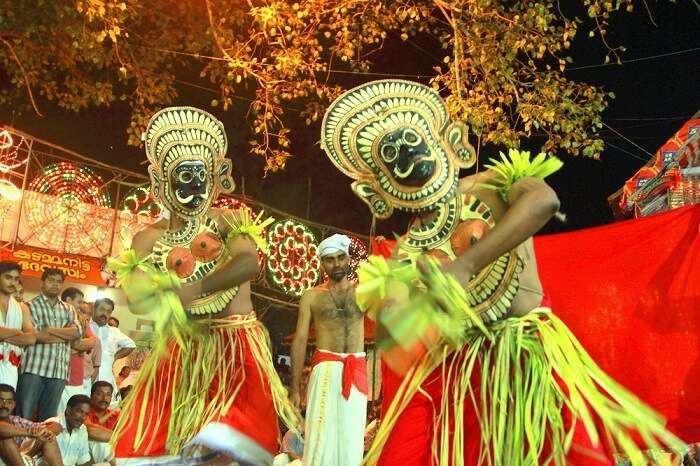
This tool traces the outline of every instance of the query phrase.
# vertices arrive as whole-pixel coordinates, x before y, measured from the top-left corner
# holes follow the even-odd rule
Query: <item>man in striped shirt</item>
[[[22,361],[17,393],[19,415],[27,419],[43,421],[56,415],[59,402],[67,380],[70,359],[71,343],[82,335],[81,325],[74,310],[58,298],[64,281],[63,271],[48,268],[42,273],[41,294],[27,303],[36,329],[37,343],[27,349]]]

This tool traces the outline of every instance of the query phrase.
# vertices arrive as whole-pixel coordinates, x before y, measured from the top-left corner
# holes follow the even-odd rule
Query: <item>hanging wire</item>
[[[605,144],[613,148],[618,150],[623,153],[643,162],[647,164],[648,160],[641,157],[618,146],[608,141],[605,141]]]
[[[692,53],[700,51],[700,47],[693,48],[658,54],[649,56],[624,60],[618,63],[612,63],[614,62],[579,66],[577,67],[567,67],[566,70],[571,71],[590,69],[612,66],[617,66],[632,63],[657,59],[672,56]]]
[[[620,137],[637,148],[649,155],[651,157],[655,156],[653,154],[625,136],[621,133],[607,124],[603,122],[603,126],[607,128],[612,131]]]

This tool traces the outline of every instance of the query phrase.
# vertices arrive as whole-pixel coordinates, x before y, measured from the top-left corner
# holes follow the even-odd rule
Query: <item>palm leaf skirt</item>
[[[166,450],[171,454],[175,454],[206,425],[226,416],[237,399],[237,393],[249,377],[262,379],[270,390],[275,410],[283,422],[292,429],[296,429],[301,420],[297,410],[291,405],[287,393],[274,368],[269,347],[269,338],[263,326],[252,313],[247,315],[237,315],[226,318],[191,321],[190,332],[166,339],[161,337],[142,367],[134,389],[128,397],[112,438],[112,443],[118,442],[127,430],[134,451],[148,452],[160,448],[154,446],[155,437],[167,426]],[[244,362],[246,353],[251,354],[256,366],[255,373],[246,373]]]
[[[490,325],[491,338],[475,328],[468,330],[466,343],[461,350],[453,351],[446,347],[434,348],[408,372],[394,397],[363,464],[375,465],[399,416],[430,375],[437,371],[442,378],[444,387],[441,399],[432,399],[435,410],[433,433],[433,462],[440,466],[464,465],[466,443],[463,429],[466,403],[471,403],[480,427],[481,438],[478,465],[502,466],[565,465],[576,424],[582,424],[594,445],[603,442],[609,451],[637,458],[639,449],[632,436],[633,430],[648,448],[658,448],[662,445],[679,452],[686,450],[684,443],[666,430],[663,419],[599,368],[563,322],[545,308],[539,308],[522,317],[509,318]],[[564,419],[564,411],[570,412],[572,419]],[[633,466],[647,464],[640,458]]]

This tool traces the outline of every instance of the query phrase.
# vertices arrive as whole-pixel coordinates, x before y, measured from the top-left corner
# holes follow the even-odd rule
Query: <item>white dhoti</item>
[[[307,392],[307,404],[303,461],[303,466],[359,466],[362,461],[364,446],[364,432],[366,421],[367,397],[367,370],[365,353],[348,354],[317,350],[313,357],[311,374]]]
[[[89,445],[90,453],[95,464],[96,463],[112,463],[115,459],[113,450],[109,443],[99,442],[93,441],[89,441]]]

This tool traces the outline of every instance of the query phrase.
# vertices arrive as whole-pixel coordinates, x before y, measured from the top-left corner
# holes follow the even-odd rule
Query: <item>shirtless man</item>
[[[500,161],[491,161],[484,173],[459,179],[459,172],[476,164],[476,153],[467,140],[467,125],[450,120],[447,105],[432,87],[396,79],[366,83],[346,92],[330,105],[322,124],[321,144],[332,162],[354,181],[351,188],[378,218],[389,218],[395,209],[411,212],[416,216],[398,246],[394,259],[365,266],[361,276],[373,285],[360,289],[358,298],[399,345],[382,355],[390,367],[403,369],[400,374],[384,371],[385,416],[363,464],[393,466],[562,464],[581,466],[613,464],[596,438],[609,439],[611,450],[624,450],[628,455],[634,443],[628,433],[634,427],[646,439],[659,438],[674,448],[683,447],[648,410],[638,409],[642,404],[614,383],[588,356],[572,334],[544,302],[531,237],[558,211],[559,199],[543,179],[561,167],[559,160],[513,150]],[[595,432],[593,422],[582,423],[592,416],[599,420],[604,434]],[[419,268],[404,267],[405,259]],[[436,257],[439,265],[424,256]]]
[[[300,301],[297,326],[291,350],[292,368],[291,399],[296,406],[300,405],[300,380],[303,372],[310,325],[313,319],[316,341],[316,350],[312,359],[312,371],[308,385],[303,462],[304,466],[358,466],[362,460],[367,401],[367,368],[364,350],[364,315],[355,302],[355,285],[348,280],[350,258],[349,253],[350,239],[344,235],[336,234],[322,241],[318,249],[322,267],[329,278],[328,282],[305,292]]]
[[[256,244],[261,244],[260,228],[246,213],[217,210],[210,207],[220,192],[232,192],[231,161],[226,159],[227,140],[222,123],[206,112],[190,107],[165,108],[152,117],[144,135],[151,179],[151,191],[165,209],[166,217],[135,235],[131,250],[114,262],[117,275],[122,277],[132,313],[151,312],[156,305],[166,334],[160,335],[151,355],[158,364],[145,363],[135,387],[136,393],[130,394],[115,430],[117,458],[141,458],[149,464],[157,457],[179,454],[185,446],[204,447],[217,453],[220,461],[269,464],[278,444],[277,412],[288,425],[296,426],[299,420],[273,367],[265,328],[255,319],[249,283],[259,272]],[[160,299],[142,295],[140,284],[149,277],[150,265],[161,274],[167,272],[176,275],[179,283],[160,291]],[[195,447],[187,452],[197,455]]]

